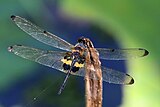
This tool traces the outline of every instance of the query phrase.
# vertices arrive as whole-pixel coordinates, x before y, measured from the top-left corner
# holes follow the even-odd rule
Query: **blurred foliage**
[[[142,1],[136,0],[132,1],[128,0],[102,0],[98,1],[84,0],[77,1],[73,0],[63,0],[62,5],[64,13],[67,13],[73,17],[78,18],[83,18],[97,24],[105,30],[111,32],[114,36],[121,44],[123,48],[136,47],[141,47],[145,48],[150,52],[149,56],[139,60],[128,61],[128,70],[134,77],[136,82],[135,82],[134,86],[128,87],[124,87],[124,97],[122,107],[128,107],[128,105],[131,107],[141,106],[148,107],[158,107],[160,103],[159,104],[160,98],[160,87],[159,83],[160,79],[160,59],[159,55],[160,51],[159,45],[160,37],[160,8],[159,9],[160,4],[160,0],[140,0]]]

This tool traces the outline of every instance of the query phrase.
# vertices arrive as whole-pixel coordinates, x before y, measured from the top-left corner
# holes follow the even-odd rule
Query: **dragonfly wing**
[[[48,45],[64,50],[71,51],[71,49],[73,46],[73,45],[62,39],[57,36],[42,29],[35,25],[29,21],[25,19],[18,16],[13,16],[12,14],[11,18],[19,28],[20,28],[25,32],[30,35],[34,38]]]
[[[41,50],[39,49],[29,47],[20,45],[13,45],[15,46],[11,46],[7,49],[11,52],[12,52],[17,55],[23,58],[28,59],[30,60],[46,66],[56,69],[65,73],[67,73],[67,71],[63,69],[63,62],[60,60],[63,59],[66,54],[66,52],[52,51]],[[80,68],[79,71],[74,73],[75,72],[71,72],[72,75],[83,76],[85,75],[85,71],[84,68]]]
[[[15,46],[11,46],[7,49],[11,52],[12,52],[17,55],[23,58],[28,59],[41,64],[47,66],[51,67],[66,73],[68,71],[63,70],[63,62],[61,62],[61,59],[64,57],[65,53],[66,52],[50,51],[42,50],[29,47],[20,45],[13,45]]]
[[[67,71],[63,69],[63,62],[60,60],[63,59],[66,54],[65,52],[53,51],[49,51],[37,49],[25,46],[19,45],[13,45],[15,46],[11,46],[7,49],[11,52],[12,52],[17,55],[23,58],[31,60],[46,66],[48,66],[61,71],[65,73],[67,73]],[[133,78],[127,74],[117,71],[113,70],[108,68],[102,67],[103,81],[111,83],[120,84],[133,84],[134,82]],[[73,75],[82,76],[84,77],[85,75],[85,71],[84,67],[80,69],[78,69],[80,70],[74,73],[74,72],[70,73]],[[95,78],[94,78],[91,76],[92,79],[97,79]]]
[[[149,54],[149,52],[147,50],[139,48],[122,49],[112,49],[100,48],[96,48],[100,55],[99,57],[102,59],[109,60],[123,60],[132,59],[140,57],[143,57]]]
[[[134,83],[134,79],[129,75],[115,70],[103,67],[102,68],[103,81],[116,84],[122,84],[129,85]]]
[[[102,67],[102,71],[103,81],[115,84],[120,84],[129,85],[134,83],[134,79],[129,75],[125,73],[120,72],[112,69],[106,68],[102,66],[101,69]],[[72,71],[72,75],[76,75],[80,76],[85,77],[85,68],[84,67],[82,68],[78,71],[74,73]],[[93,79],[97,80],[98,78],[93,74],[95,73],[91,73],[89,77],[92,79]]]
[[[116,84],[122,84],[129,85],[134,83],[134,79],[129,75],[125,73],[120,72],[112,69],[107,68],[102,66],[101,68],[102,70],[103,81]],[[77,75],[80,76],[85,77],[85,68],[84,67],[82,68],[78,71],[76,73],[72,73],[73,75]],[[91,73],[90,76],[91,79],[93,79],[97,80],[97,77],[93,74],[95,73]]]

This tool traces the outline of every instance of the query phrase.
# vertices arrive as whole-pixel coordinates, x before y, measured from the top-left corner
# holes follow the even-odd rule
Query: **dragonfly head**
[[[85,41],[85,37],[84,36],[80,37],[77,41],[79,43],[84,43]]]
[[[84,48],[89,48],[87,47],[93,48],[94,47],[93,44],[89,39],[82,36],[82,38],[81,36],[78,40],[78,42],[81,46],[82,44]]]
[[[81,46],[85,48],[86,48],[86,46],[87,38],[86,38],[82,36],[83,37],[80,37],[77,41],[79,44]]]

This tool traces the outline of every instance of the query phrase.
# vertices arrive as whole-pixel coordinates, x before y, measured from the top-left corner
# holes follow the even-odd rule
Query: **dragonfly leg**
[[[64,81],[59,90],[58,95],[60,95],[64,89],[66,85],[67,79],[69,78],[71,70],[69,70],[64,80]]]

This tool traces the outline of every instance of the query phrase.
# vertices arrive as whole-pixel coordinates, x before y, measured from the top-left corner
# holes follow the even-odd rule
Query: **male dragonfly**
[[[67,80],[70,74],[80,76],[85,76],[85,68],[84,70],[85,62],[85,57],[84,53],[80,53],[80,51],[84,48],[85,48],[83,44],[84,38],[79,39],[77,44],[73,45],[53,34],[40,28],[34,24],[27,20],[18,16],[16,16],[12,15],[11,18],[15,24],[25,32],[34,38],[46,44],[56,48],[67,51],[68,52],[53,51],[43,50],[29,47],[20,45],[17,45],[11,46],[7,49],[11,52],[12,52],[17,55],[26,59],[28,59],[49,67],[56,69],[65,73],[67,73],[66,77],[60,89],[58,94],[60,94],[64,88]],[[112,49],[100,48],[96,48],[99,53],[99,57],[100,59],[109,60],[125,60],[134,58],[143,57],[149,54],[150,53],[146,50],[141,48],[119,49]],[[112,69],[107,68],[102,66],[101,69],[102,69],[103,81],[116,84],[124,84],[129,85],[134,83],[134,79],[129,75]],[[94,79],[93,77],[90,78]]]

